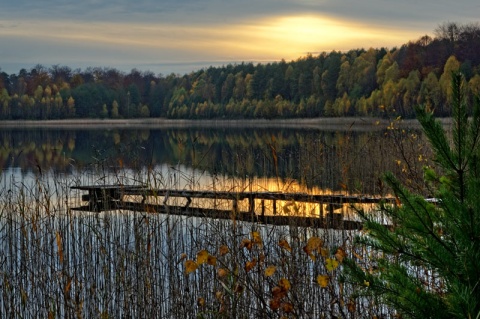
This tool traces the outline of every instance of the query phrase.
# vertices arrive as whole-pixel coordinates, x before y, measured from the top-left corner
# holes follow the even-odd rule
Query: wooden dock
[[[238,192],[162,189],[154,189],[139,185],[93,185],[89,186],[75,186],[71,188],[89,192],[82,196],[82,200],[89,203],[74,210],[92,211],[97,212],[115,209],[122,209],[136,211],[143,211],[151,213],[163,213],[193,216],[256,222],[279,225],[299,225],[313,227],[351,229],[360,229],[362,224],[357,221],[345,220],[342,213],[333,213],[336,209],[341,208],[345,204],[376,204],[382,201],[395,203],[393,198],[379,198],[363,196],[328,195],[315,195],[303,193],[265,192]],[[319,217],[289,216],[277,214],[277,201],[288,201],[318,204],[319,208]],[[232,210],[209,209],[190,207],[193,198],[227,200],[232,202]],[[167,203],[172,198],[184,198],[186,202],[185,206],[172,206]],[[150,204],[145,200],[150,197],[163,197],[163,204]],[[267,200],[272,202],[273,210],[273,215],[265,215],[265,204]],[[248,200],[248,211],[239,211],[238,201]],[[142,201],[129,201],[124,198],[128,196],[140,196]],[[261,201],[261,209],[257,212],[254,205],[256,200]],[[325,212],[323,206],[327,207]]]

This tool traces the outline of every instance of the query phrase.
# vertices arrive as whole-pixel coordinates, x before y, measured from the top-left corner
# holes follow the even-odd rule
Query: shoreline
[[[192,120],[159,118],[131,119],[73,119],[51,120],[14,120],[0,121],[0,128],[58,128],[81,129],[97,129],[120,128],[128,129],[143,128],[206,128],[210,127],[219,128],[281,128],[304,129],[315,129],[338,130],[342,128],[355,131],[361,130],[384,129],[388,127],[393,120],[365,117],[335,117],[333,118],[313,118],[291,119],[275,119],[271,120],[261,119],[212,119]],[[413,128],[421,128],[419,122],[415,119],[409,119],[398,122],[398,126]],[[452,122],[452,118],[440,118],[441,125],[450,125]]]

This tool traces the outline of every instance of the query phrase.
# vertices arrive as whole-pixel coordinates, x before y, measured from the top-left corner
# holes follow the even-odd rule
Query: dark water
[[[418,151],[410,137],[420,133],[415,131],[401,132],[374,127],[370,130],[340,127],[331,130],[271,128],[228,129],[224,128],[161,128],[143,129],[76,129],[28,128],[0,129],[0,165],[4,181],[9,174],[18,178],[30,178],[48,173],[69,176],[93,174],[107,176],[117,176],[129,171],[130,176],[149,173],[161,178],[182,178],[186,185],[190,180],[202,189],[203,178],[191,179],[192,174],[202,177],[208,176],[208,183],[213,183],[216,178],[248,181],[263,180],[263,188],[271,188],[273,183],[275,188],[285,189],[290,184],[304,188],[374,194],[380,193],[378,178],[387,170],[402,174],[402,167],[399,163],[407,150],[407,156],[418,156]],[[407,147],[403,146],[407,141],[411,144]]]

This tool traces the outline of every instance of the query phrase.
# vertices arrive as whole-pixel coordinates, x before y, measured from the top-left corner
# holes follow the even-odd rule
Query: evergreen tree
[[[452,141],[449,140],[440,123],[434,119],[433,114],[420,107],[416,107],[417,117],[432,147],[437,165],[436,172],[431,168],[425,168],[425,179],[435,200],[430,202],[422,196],[409,191],[391,174],[385,175],[385,180],[391,187],[400,205],[381,205],[381,210],[385,215],[390,226],[386,226],[372,215],[363,211],[359,212],[364,222],[365,235],[358,237],[359,248],[366,248],[372,257],[368,260],[350,259],[346,263],[347,278],[359,284],[357,294],[374,296],[397,311],[402,318],[480,318],[480,200],[478,196],[480,189],[480,104],[478,96],[474,104],[473,116],[469,120],[465,92],[465,80],[461,74],[455,73],[452,78],[452,100],[453,114]]]

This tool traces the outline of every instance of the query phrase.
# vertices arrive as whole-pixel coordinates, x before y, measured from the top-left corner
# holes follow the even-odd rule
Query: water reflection
[[[55,175],[62,174],[78,181],[100,182],[117,180],[125,177],[143,180],[154,177],[162,182],[173,179],[170,183],[182,187],[234,187],[221,184],[226,180],[233,180],[237,187],[251,187],[273,191],[306,190],[310,192],[325,191],[374,194],[383,192],[377,180],[384,171],[402,172],[398,162],[400,155],[394,151],[395,138],[387,130],[357,131],[340,128],[336,131],[325,131],[310,129],[244,129],[206,128],[184,129],[177,128],[153,129],[89,129],[79,130],[57,129],[19,128],[13,129],[0,129],[0,165],[4,182],[5,176],[14,175],[16,180],[51,174]]]

